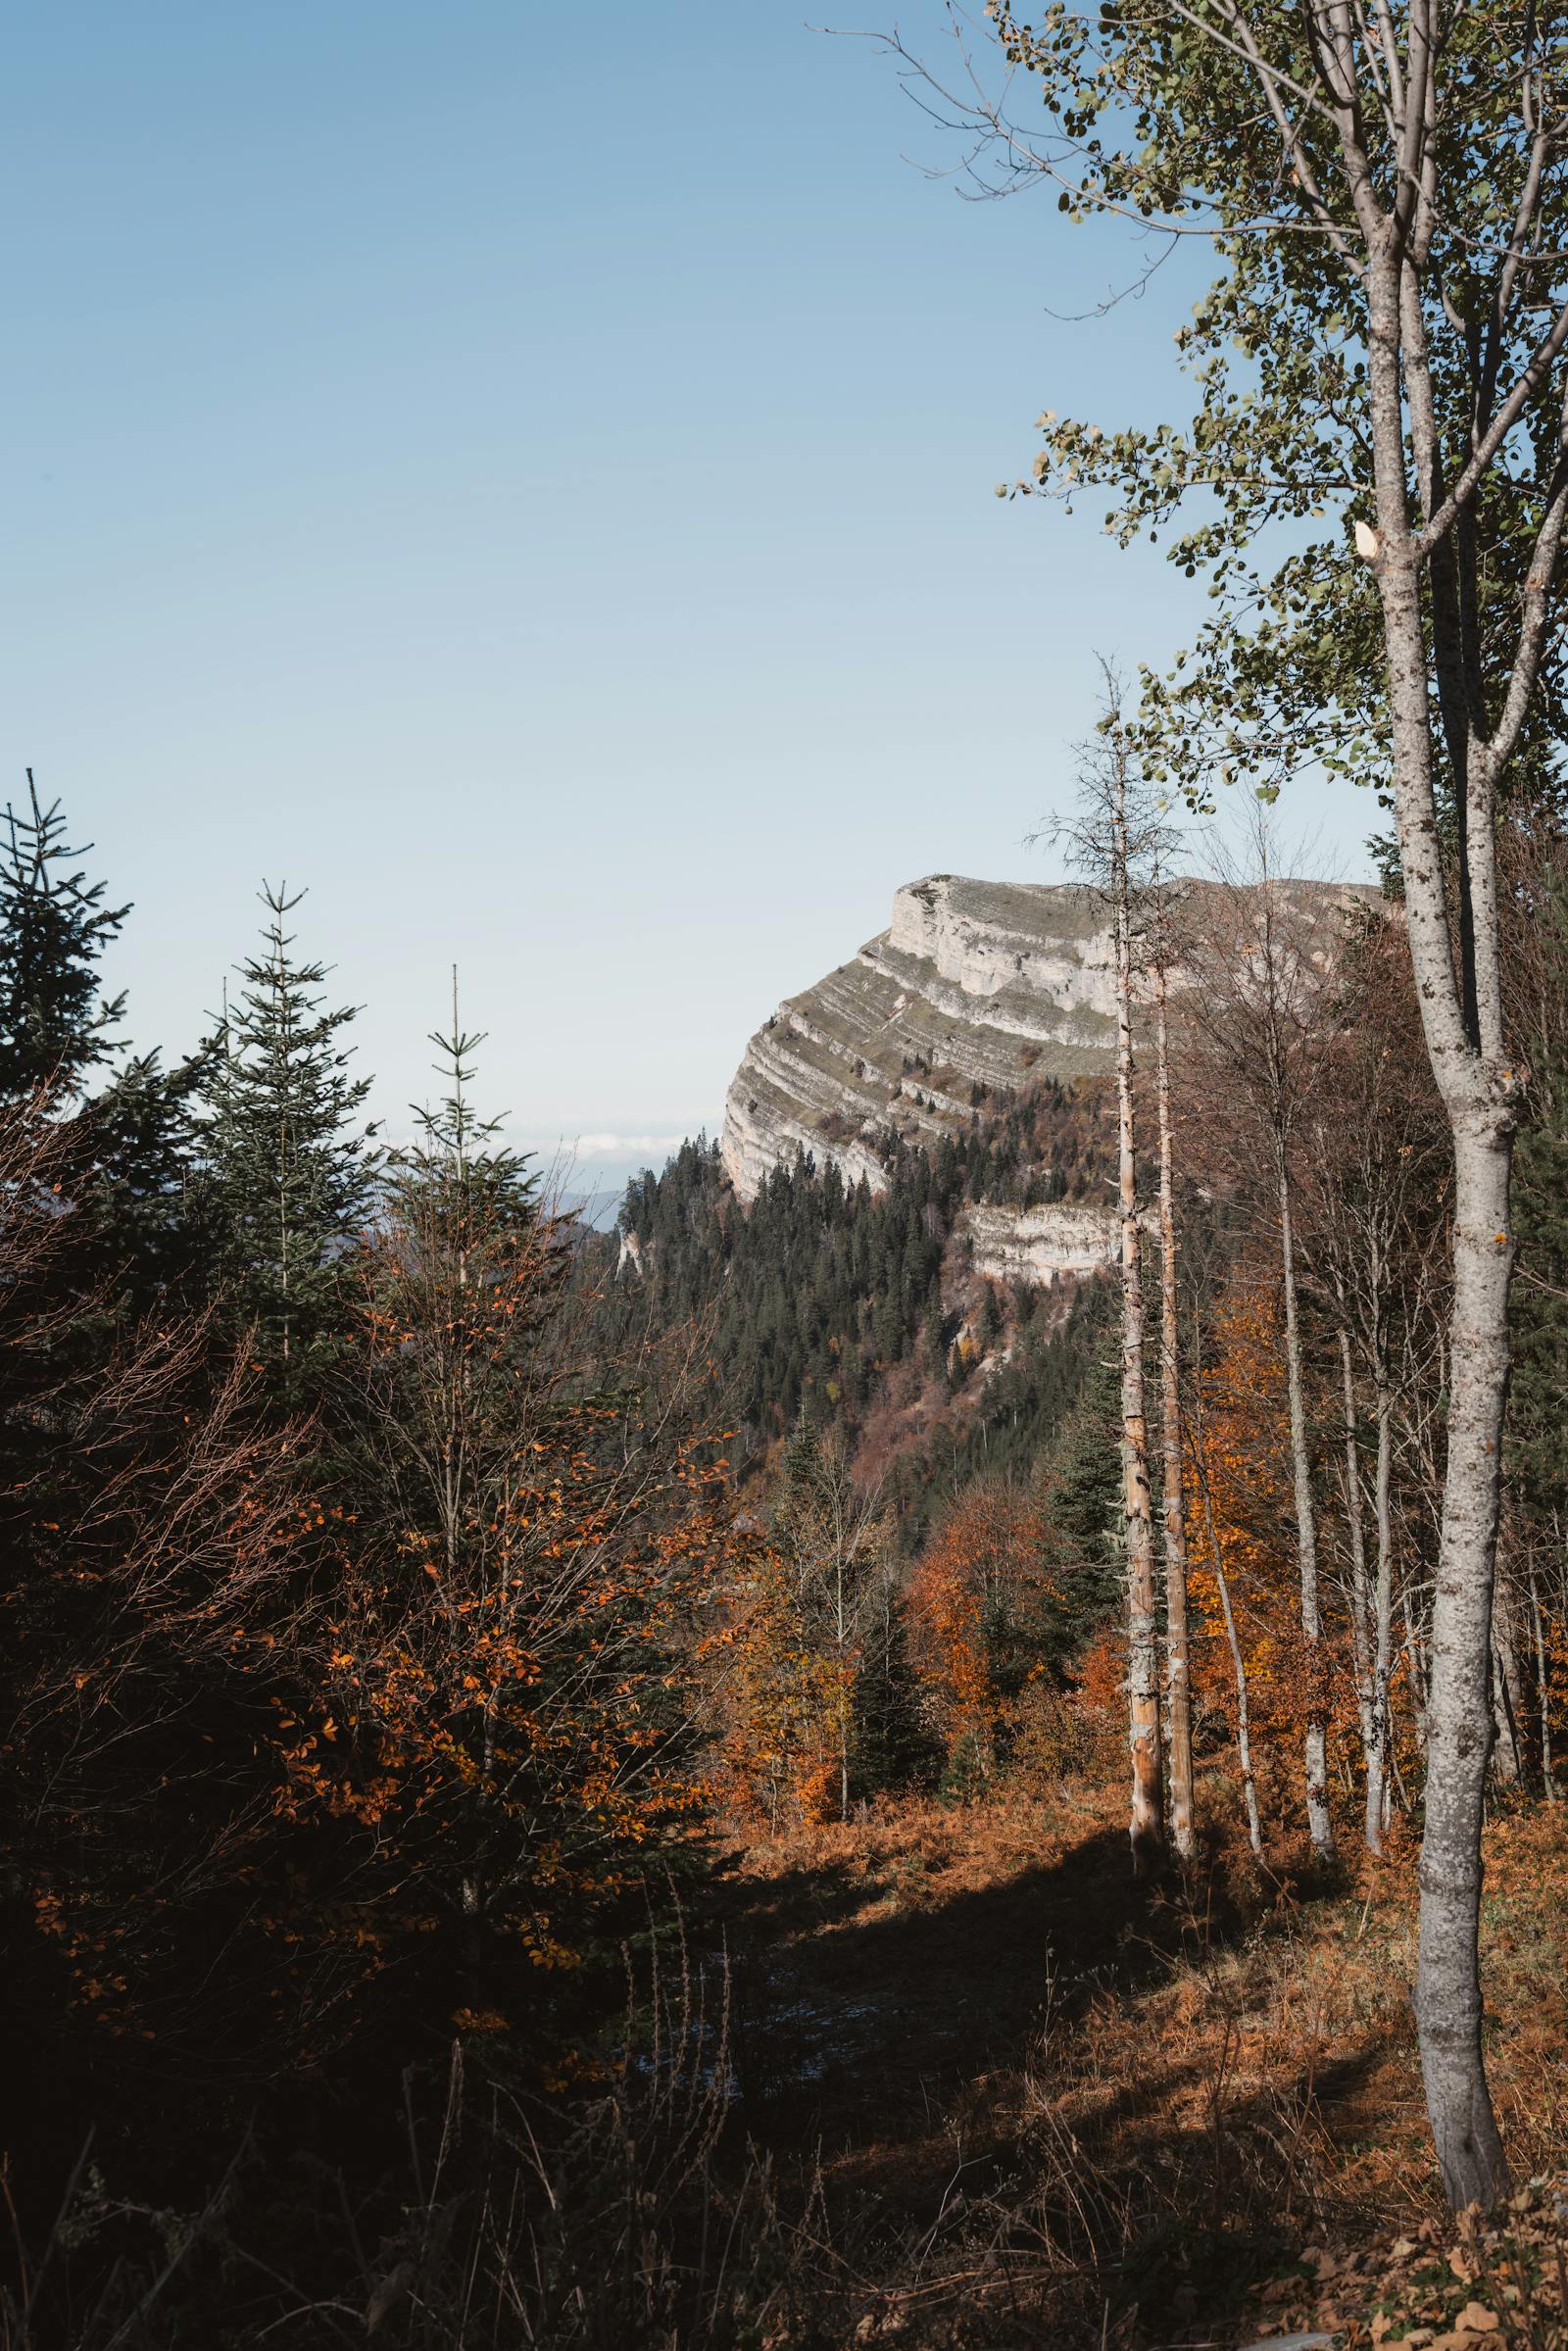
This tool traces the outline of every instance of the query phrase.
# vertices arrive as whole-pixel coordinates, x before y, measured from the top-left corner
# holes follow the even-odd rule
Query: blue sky
[[[1095,652],[1159,660],[1194,630],[1199,607],[1157,555],[1114,551],[1093,512],[997,501],[994,483],[1026,470],[1042,407],[1133,420],[1183,412],[1170,336],[1193,289],[1175,269],[1099,320],[1065,324],[1131,273],[1121,232],[1072,232],[1048,199],[973,206],[906,159],[949,160],[874,46],[810,29],[797,0],[543,8],[534,0],[60,2],[14,26],[0,115],[7,200],[3,683],[8,784],[31,761],[134,911],[119,960],[138,1043],[187,1047],[252,935],[261,876],[308,884],[301,946],[333,961],[388,1123],[403,1127],[458,960],[469,1024],[488,1030],[483,1091],[519,1139],[669,1137],[715,1120],[743,1041],[780,997],[813,980],[883,924],[894,887],[930,869],[1050,878],[1022,837],[1068,790],[1068,747],[1093,714]],[[1370,806],[1345,791],[1307,811],[1340,870],[1360,872]],[[907,0],[899,23],[913,46],[941,43],[938,0]]]

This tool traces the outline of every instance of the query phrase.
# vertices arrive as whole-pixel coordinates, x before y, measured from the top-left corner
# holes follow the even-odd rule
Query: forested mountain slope
[[[903,1544],[917,1543],[934,1501],[983,1470],[1025,1473],[1071,1409],[1102,1344],[1097,1283],[1090,1275],[993,1276],[978,1202],[1017,1211],[1076,1210],[1108,1231],[1106,1106],[1102,1089],[1048,1080],[926,1149],[890,1142],[880,1192],[805,1153],[771,1170],[749,1207],[737,1196],[715,1145],[689,1141],[660,1175],[649,1171],[629,1186],[617,1234],[585,1240],[579,1277],[595,1296],[591,1311],[608,1355],[620,1353],[634,1332],[701,1325],[715,1380],[736,1432],[731,1453],[741,1474],[757,1470],[800,1418],[844,1435],[863,1480],[881,1485],[896,1503]]]

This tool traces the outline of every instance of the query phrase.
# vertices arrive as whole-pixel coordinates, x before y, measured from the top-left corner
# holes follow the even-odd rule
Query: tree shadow
[[[1142,1885],[1131,1876],[1125,1837],[1107,1831],[1089,1836],[1062,1855],[983,1886],[943,1893],[940,1879],[917,1879],[896,1907],[864,1918],[868,1886],[840,1858],[732,1889],[725,1920],[734,1991],[735,2064],[746,2126],[771,2140],[819,2139],[837,2147],[906,2131],[990,2068],[1025,2061],[1047,2019],[1069,2020],[1101,1988],[1132,1991],[1199,1936],[1216,1941],[1240,1924],[1210,1904],[1201,1919],[1183,1898],[1179,1880]]]

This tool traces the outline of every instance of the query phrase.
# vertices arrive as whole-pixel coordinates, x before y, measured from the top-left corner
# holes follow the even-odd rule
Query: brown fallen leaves
[[[1350,2249],[1309,2248],[1302,2260],[1308,2278],[1275,2279],[1261,2297],[1273,2325],[1299,2325],[1334,2335],[1345,2351],[1398,2345],[1418,2351],[1568,2351],[1568,2181],[1560,2179],[1534,2180],[1490,2218],[1471,2211],[1446,2224],[1433,2221],[1390,2243]]]

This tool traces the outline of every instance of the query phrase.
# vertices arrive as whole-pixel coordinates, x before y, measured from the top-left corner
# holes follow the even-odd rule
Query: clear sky
[[[599,1136],[607,1171],[716,1117],[749,1031],[885,923],[894,887],[931,869],[1050,879],[1022,837],[1068,788],[1068,747],[1093,715],[1093,653],[1160,659],[1194,630],[1200,608],[1155,553],[1118,554],[1092,500],[1074,515],[992,493],[1028,466],[1042,406],[1135,420],[1183,412],[1170,336],[1193,289],[1174,269],[1101,319],[1067,324],[1130,272],[1121,232],[1073,232],[1048,198],[975,206],[911,164],[946,152],[872,45],[812,30],[798,0],[603,0],[594,9],[513,0],[59,0],[13,23],[0,120],[8,221],[0,428],[8,552],[0,625],[8,788],[31,761],[134,912],[118,961],[138,1044],[188,1047],[253,932],[260,877],[309,884],[301,945],[334,963],[385,1118],[404,1129],[458,960],[469,1024],[488,1029],[483,1091],[521,1141]],[[1359,871],[1370,804],[1346,792],[1311,811],[1341,871]],[[903,33],[934,50],[943,35],[939,0],[905,0]]]

